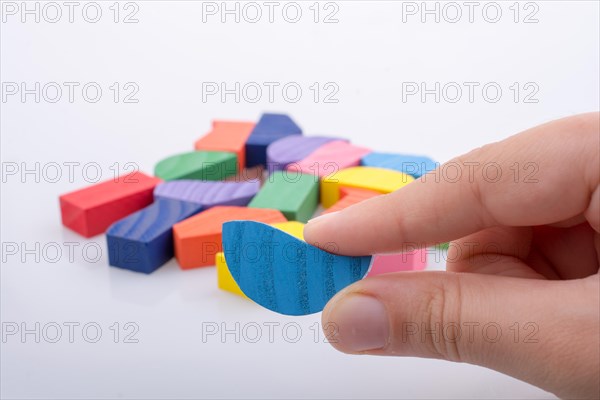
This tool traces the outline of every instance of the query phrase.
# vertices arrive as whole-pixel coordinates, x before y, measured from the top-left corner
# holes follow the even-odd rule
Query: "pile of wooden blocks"
[[[153,176],[138,171],[60,196],[62,221],[65,226],[86,237],[106,233],[110,266],[150,274],[175,256],[182,270],[217,265],[219,288],[244,295],[227,267],[227,254],[223,253],[223,224],[232,221],[254,221],[268,224],[301,240],[304,223],[314,216],[320,203],[327,212],[337,211],[370,198],[397,190],[437,166],[427,157],[397,154],[377,153],[339,138],[303,136],[301,128],[288,116],[283,114],[263,114],[258,122],[213,121],[212,130],[195,142],[195,150],[171,156],[156,163]],[[416,270],[425,268],[425,251],[415,250],[409,254],[375,255],[368,275],[405,270]]]

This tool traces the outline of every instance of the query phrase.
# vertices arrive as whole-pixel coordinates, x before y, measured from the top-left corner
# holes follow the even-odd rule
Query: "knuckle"
[[[460,297],[460,281],[455,276],[454,278],[441,281],[436,285],[432,285],[428,291],[423,304],[421,313],[422,317],[421,343],[427,352],[434,355],[435,357],[458,362],[462,361],[458,338],[452,334],[452,327],[461,326]]]

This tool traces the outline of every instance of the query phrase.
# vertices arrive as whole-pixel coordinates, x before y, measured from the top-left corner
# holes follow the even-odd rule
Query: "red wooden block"
[[[364,189],[348,187],[340,187],[340,200],[335,204],[329,208],[323,211],[322,215],[328,214],[333,212],[340,211],[350,206],[361,202],[370,198],[382,195],[381,193],[375,191]]]
[[[174,225],[173,227],[175,250],[175,255],[179,264],[182,269],[189,269],[198,267],[214,265],[216,254],[222,251],[222,223],[237,220],[252,220],[269,224],[279,222],[286,222],[287,220],[279,210],[228,206],[216,206]]]
[[[238,164],[238,171],[242,171],[245,166],[245,148],[247,140],[255,126],[255,123],[251,122],[221,121],[213,121],[212,130],[195,142],[195,150],[235,152],[237,154]]]
[[[65,194],[59,197],[63,225],[86,237],[91,237],[104,232],[113,223],[147,206],[153,202],[153,190],[156,185],[162,182],[162,180],[137,171],[117,178],[95,184],[86,188]]]

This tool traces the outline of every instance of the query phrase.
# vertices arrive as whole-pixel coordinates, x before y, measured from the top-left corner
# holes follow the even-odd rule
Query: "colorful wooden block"
[[[373,276],[388,273],[404,271],[413,271],[425,269],[427,257],[426,249],[420,249],[409,252],[396,254],[391,254],[375,255],[371,269],[368,274],[368,276]]]
[[[334,205],[323,211],[322,215],[326,214],[340,211],[352,205],[357,204],[370,198],[376,197],[381,195],[381,193],[370,190],[353,188],[346,188],[342,187],[340,190],[340,199]]]
[[[343,187],[339,187],[340,199],[344,198],[345,196],[349,195],[367,198],[373,197],[375,195],[380,195],[381,193],[371,190],[352,187],[351,187],[341,186]]]
[[[246,298],[248,297],[242,292],[237,283],[231,274],[227,265],[224,254],[223,252],[216,253],[215,262],[217,273],[217,283],[219,288],[226,291],[239,295]]]
[[[167,181],[182,179],[187,179],[210,180],[210,181],[221,180],[237,173],[237,157],[235,153],[229,152],[205,151],[195,151],[178,154],[164,159],[157,164],[154,171],[156,176]]]
[[[267,180],[259,192],[250,203],[248,207],[259,208],[267,208],[279,210],[285,215],[288,220],[293,220],[305,222],[312,217],[318,205],[318,195],[319,185],[318,181],[314,176],[299,173],[283,171],[275,171]]]
[[[271,223],[270,225],[275,228],[287,233],[301,240],[304,240],[304,228],[305,224],[297,221],[286,221],[288,222]]]
[[[216,253],[222,251],[222,240],[221,233],[223,223],[235,220],[253,220],[266,223],[285,222],[286,218],[279,210],[226,206],[217,206],[178,223],[173,226],[173,230],[175,250],[175,255],[179,264],[182,269],[188,269],[213,265]]]
[[[343,288],[363,278],[368,273],[372,256],[352,257],[335,255],[324,251],[280,230],[265,224],[251,221],[234,221],[223,224],[223,245],[225,257],[231,274],[244,294],[257,303],[270,310],[287,315],[305,315],[321,311],[329,300]]]
[[[262,183],[264,179],[264,167],[260,166],[256,166],[251,168],[245,168],[239,172],[235,175],[225,178],[225,181],[238,182],[244,182],[257,180]]]
[[[338,140],[324,144],[300,161],[289,164],[286,169],[290,171],[296,171],[316,175],[320,177],[330,176],[343,169],[359,165],[362,157],[371,152],[368,148],[356,146],[345,141]]]
[[[213,121],[212,130],[195,142],[195,149],[202,151],[219,151],[232,152],[237,155],[238,171],[242,171],[245,166],[245,148],[247,140],[255,126],[255,123],[251,122],[227,121]]]
[[[244,297],[247,298],[243,293],[229,271],[223,251],[216,254],[215,262],[217,270],[217,274],[218,286],[219,288]],[[290,221],[288,222],[274,223],[270,225],[287,233],[304,241],[303,236],[304,224],[296,221]]]
[[[348,187],[361,188],[375,191],[383,194],[392,192],[408,184],[415,180],[412,176],[396,171],[386,169],[370,167],[353,167],[338,171],[333,175],[323,178],[321,182],[321,203],[323,207],[328,208],[335,204],[340,198],[339,187]]]
[[[203,208],[208,208],[219,205],[246,206],[258,192],[260,188],[260,181],[236,182],[216,182],[193,180],[177,180],[158,184],[154,190],[154,198],[166,198],[195,203],[203,206]]]
[[[425,268],[426,264],[426,258],[427,252],[423,249],[419,249],[410,252],[395,254],[374,255],[373,263],[368,276],[373,276],[385,273],[404,271],[421,270]],[[381,193],[369,190],[349,187],[342,187],[340,190],[341,199],[331,207],[325,210],[322,214],[324,214],[340,211],[350,206],[361,202],[373,197],[380,196]]]
[[[141,172],[135,172],[59,196],[62,224],[85,237],[91,237],[103,233],[114,222],[126,216],[151,204],[153,200],[153,190],[156,185],[163,181],[159,178],[151,177]]]
[[[375,152],[368,154],[361,159],[361,166],[376,167],[394,170],[413,176],[414,178],[418,178],[428,172],[437,168],[436,162],[425,156],[399,154],[383,153]]]
[[[172,258],[174,253],[172,225],[201,211],[203,207],[199,204],[170,199],[158,198],[155,202],[143,209],[112,224],[106,232],[110,265],[117,267],[148,274],[154,271]]]
[[[319,148],[325,144],[339,139],[324,137],[309,137],[298,135],[292,135],[278,140],[269,145],[267,149],[267,165],[269,172],[286,169],[289,164],[298,162],[302,160]]]
[[[443,243],[437,243],[435,247],[440,250],[448,250],[449,248],[449,242],[445,242]]]
[[[261,165],[266,166],[267,158],[266,152],[269,145],[277,140],[290,135],[301,135],[303,130],[288,116],[284,114],[271,114],[267,113],[262,115],[259,121],[254,128],[246,143],[246,167],[253,167],[257,165]]]

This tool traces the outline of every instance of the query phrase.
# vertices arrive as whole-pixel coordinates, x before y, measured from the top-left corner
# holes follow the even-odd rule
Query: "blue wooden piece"
[[[271,114],[267,113],[262,115],[259,121],[255,126],[246,143],[246,166],[250,168],[260,165],[265,166],[267,161],[267,157],[266,153],[268,145],[281,138],[291,135],[298,135],[302,134],[301,128],[288,116],[284,114]]]
[[[201,211],[203,206],[194,203],[162,198],[157,198],[155,202],[143,209],[116,222],[107,229],[107,239],[110,265],[138,272],[151,273],[168,261],[174,256],[174,249],[172,227],[175,223],[179,222]]]
[[[414,177],[414,178],[418,178],[430,171],[437,168],[437,163],[431,159],[425,156],[385,153],[378,153],[374,152],[364,156],[361,160],[361,166],[376,167],[394,170],[405,173]]]
[[[252,221],[234,221],[223,224],[223,246],[225,258],[230,272],[244,294],[257,303],[270,310],[287,315],[305,315],[321,311],[329,300],[343,288],[363,278],[367,274],[373,256],[353,257],[334,255],[311,245],[269,225]]]

